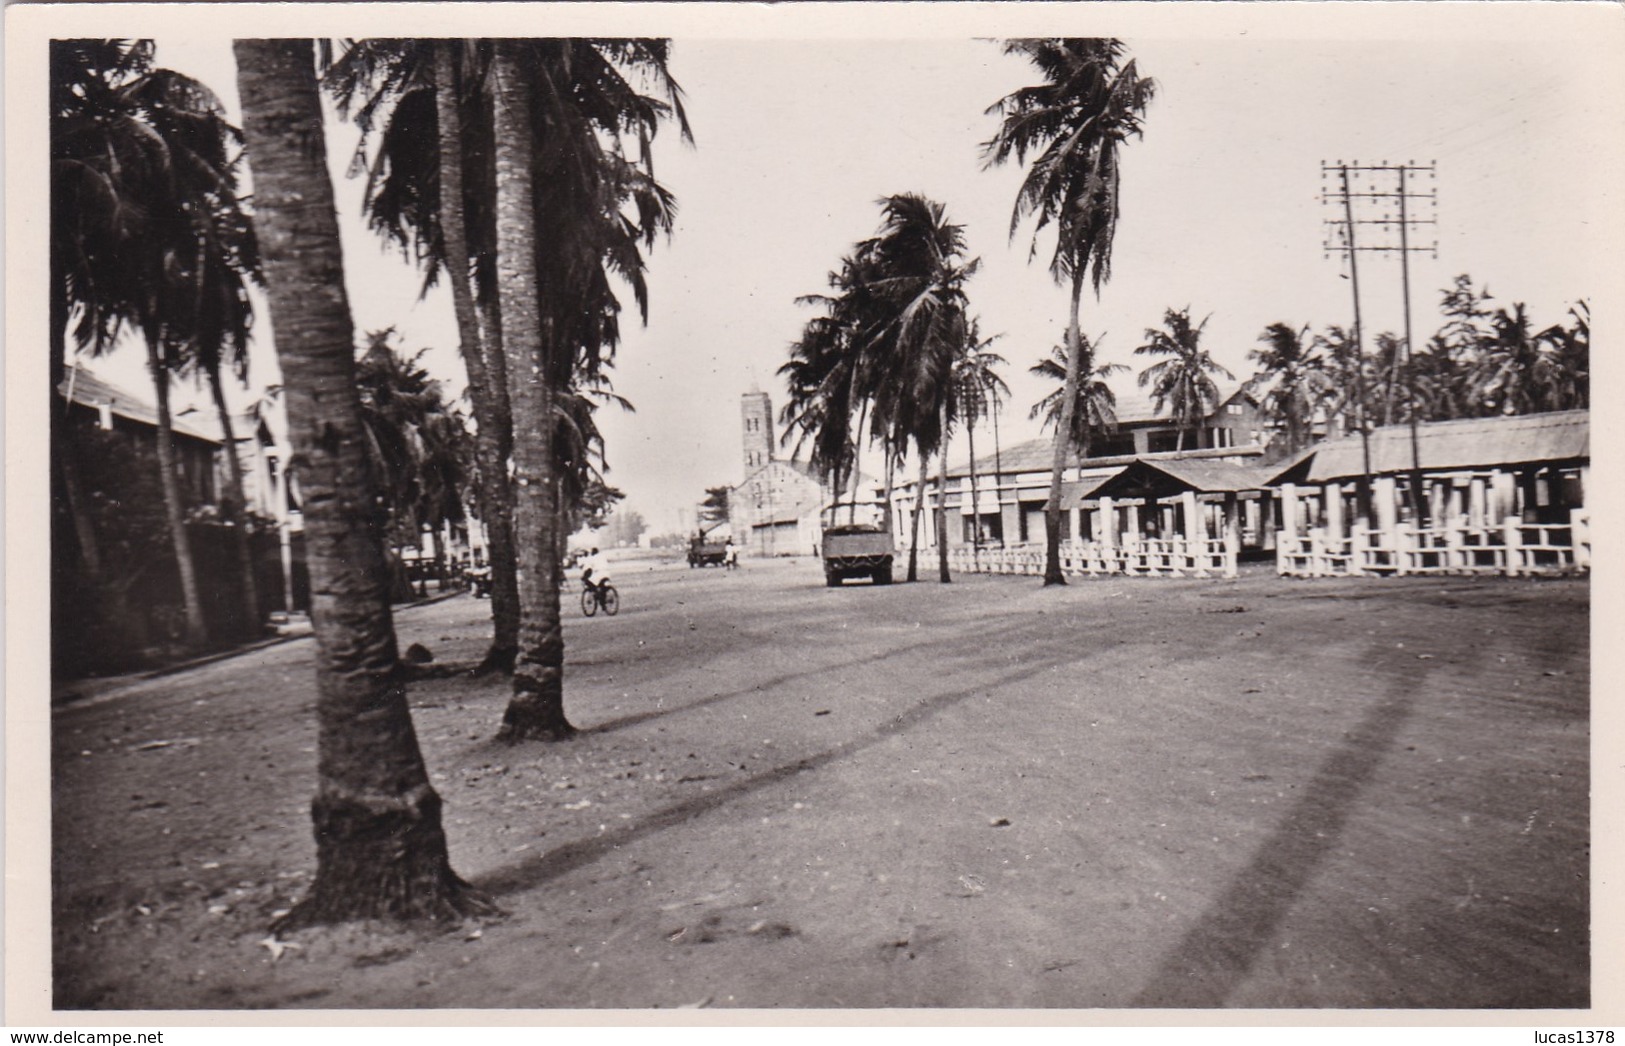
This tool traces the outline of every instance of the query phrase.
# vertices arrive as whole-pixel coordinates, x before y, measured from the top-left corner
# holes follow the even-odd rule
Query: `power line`
[[[1348,257],[1354,301],[1356,370],[1365,471],[1362,481],[1362,509],[1370,526],[1368,416],[1364,386],[1357,257],[1360,252],[1384,252],[1399,255],[1405,331],[1403,359],[1409,363],[1414,353],[1410,300],[1409,258],[1412,253],[1428,252],[1437,259],[1437,239],[1426,245],[1412,246],[1410,236],[1412,229],[1438,228],[1432,209],[1437,205],[1437,163],[1367,164],[1339,162],[1321,164],[1323,204],[1341,207],[1342,217],[1325,220],[1328,234],[1322,245],[1326,257],[1335,251]],[[1424,527],[1426,512],[1422,492],[1419,441],[1419,419],[1415,391],[1415,368],[1409,366],[1406,383],[1412,444],[1411,496],[1413,517],[1418,528]],[[1380,218],[1356,218],[1358,206],[1368,211],[1380,200],[1398,207],[1397,218],[1386,211]],[[1356,192],[1350,176],[1387,183],[1391,175],[1393,189],[1377,188]],[[1389,389],[1393,388],[1401,366],[1401,355],[1396,353],[1390,365]],[[1360,243],[1355,233],[1362,227],[1377,234],[1378,243]],[[1429,188],[1425,193],[1411,190],[1412,176],[1425,178]],[[1411,217],[1413,202],[1429,216]],[[1392,397],[1390,393],[1384,422],[1391,421]]]

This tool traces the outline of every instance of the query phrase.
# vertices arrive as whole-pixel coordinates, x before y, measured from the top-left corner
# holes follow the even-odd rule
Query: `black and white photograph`
[[[1619,1022],[1618,727],[1606,669],[1620,616],[1591,587],[1610,573],[1613,419],[1592,432],[1591,322],[1618,331],[1625,229],[1625,7],[1516,3],[13,5],[7,9],[7,1024],[257,1024],[276,1014],[369,1023],[389,1011],[694,1021],[697,1010],[795,1025],[860,1010],[884,1020],[1135,1024],[1271,1013],[1274,1023],[1429,1023],[1571,1029]]]

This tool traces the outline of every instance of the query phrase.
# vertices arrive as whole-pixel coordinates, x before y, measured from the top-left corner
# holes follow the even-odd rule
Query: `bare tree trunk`
[[[917,447],[920,457],[920,462],[915,510],[913,519],[906,581],[913,582],[918,581],[917,568],[917,557],[919,534],[922,518],[927,511],[926,486],[928,462],[925,453]]]
[[[936,520],[938,553],[939,583],[950,583],[947,540],[948,535],[946,491],[948,451],[949,446],[948,433],[948,409],[945,401],[941,410],[941,444],[939,480],[937,496],[938,508]]]
[[[973,563],[973,571],[979,571],[979,552],[981,541],[979,488],[977,483],[976,460],[974,437],[974,424],[975,420],[974,416],[967,419],[967,435],[969,447],[969,476],[972,504],[971,508]]]
[[[208,375],[212,396],[223,434],[230,480],[232,487],[227,523],[232,524],[234,548],[240,573],[245,632],[251,638],[259,635],[261,613],[248,525],[246,489],[231,414],[226,404],[218,364],[209,368]]]
[[[999,541],[1001,549],[1007,544],[1004,534],[1004,526],[1002,508],[1002,464],[998,417],[998,406],[996,402],[992,415],[995,446],[995,505],[1000,517],[1000,537]]]
[[[384,522],[375,504],[354,371],[353,336],[336,215],[328,172],[313,45],[309,40],[239,40],[234,42],[246,143],[254,184],[255,222],[264,264],[274,338],[284,379],[290,432],[302,490],[316,649],[319,784],[312,806],[318,868],[309,893],[276,928],[371,918],[454,919],[494,908],[451,870],[441,819],[441,801],[428,780],[401,683],[395,675],[396,651],[382,541]]]
[[[860,407],[859,422],[854,439],[854,453],[851,471],[851,488],[849,522],[855,522],[855,516],[861,483],[861,450],[863,443],[863,430],[867,415],[868,401],[864,400]]]
[[[1059,550],[1062,487],[1064,470],[1069,451],[1080,382],[1081,360],[1079,317],[1083,272],[1081,267],[1073,275],[1067,335],[1067,356],[1061,413],[1056,433],[1052,466],[1051,487],[1045,510],[1046,530],[1046,546],[1044,586],[1065,585],[1066,581],[1060,567]]]
[[[513,449],[515,509],[514,515],[520,602],[520,651],[513,677],[513,692],[499,736],[510,741],[525,739],[561,740],[576,733],[563,709],[564,646],[560,613],[553,444],[555,392],[543,348],[548,344],[539,314],[530,87],[512,40],[496,43],[494,108],[497,178],[498,279],[511,408],[516,435]]]
[[[155,332],[149,331],[146,338],[149,372],[153,381],[157,406],[157,436],[156,447],[166,512],[181,584],[185,618],[185,645],[194,651],[206,645],[207,634],[181,496],[169,403],[169,374],[161,359]]]
[[[471,262],[464,202],[463,142],[458,49],[466,45],[457,39],[436,42],[436,94],[440,188],[440,217],[461,353],[464,362],[476,424],[475,452],[478,460],[477,506],[488,533],[487,553],[491,566],[492,643],[477,672],[511,672],[518,653],[519,607],[512,522],[512,499],[506,479],[511,448],[511,428],[505,384],[505,367],[489,365],[494,356],[500,364],[500,344],[493,354],[489,345],[497,323],[488,321],[484,339],[469,274]]]

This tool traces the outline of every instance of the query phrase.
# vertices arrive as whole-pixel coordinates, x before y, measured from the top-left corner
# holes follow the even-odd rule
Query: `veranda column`
[[[1180,494],[1180,509],[1183,517],[1181,530],[1185,545],[1183,555],[1191,561],[1190,565],[1199,572],[1205,572],[1206,538],[1206,527],[1197,494],[1194,490],[1187,490]]]
[[[1225,576],[1230,577],[1236,576],[1242,539],[1240,495],[1236,492],[1226,492],[1223,508],[1225,551]]]
[[[1281,525],[1278,537],[1277,559],[1279,572],[1296,574],[1298,570],[1300,513],[1300,503],[1296,485],[1288,483],[1280,486]]]
[[[1375,546],[1391,550],[1392,564],[1398,573],[1405,573],[1405,553],[1402,544],[1398,519],[1397,487],[1393,476],[1384,476],[1375,478],[1372,484],[1372,495],[1377,523],[1378,534]]]

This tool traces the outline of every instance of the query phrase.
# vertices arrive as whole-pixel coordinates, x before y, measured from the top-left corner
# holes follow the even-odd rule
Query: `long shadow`
[[[815,755],[772,768],[716,790],[659,810],[642,820],[589,838],[571,842],[476,878],[473,885],[496,896],[531,889],[591,863],[621,847],[665,829],[677,826],[754,792],[860,752],[922,724],[952,706],[989,688],[987,683],[934,695],[882,724],[865,736],[844,742]],[[1077,660],[1069,653],[1000,678],[999,685],[1024,681],[1047,673],[1056,666]]]
[[[683,704],[633,713],[605,721],[580,731],[583,735],[605,733],[634,726],[670,715],[695,711],[717,704],[822,674],[882,662],[903,653],[913,653],[936,647],[963,650],[963,639],[933,640],[904,647],[888,648],[866,657],[842,660],[829,664],[820,664],[804,670],[782,674],[736,690],[715,694]],[[1013,625],[1002,630],[982,633],[980,643],[996,642],[1004,636],[1025,630],[1025,626]]]
[[[1411,716],[1422,671],[1409,669],[1394,674],[1388,694],[1369,708],[1359,724],[1321,765],[1311,782],[1247,865],[1163,962],[1149,984],[1131,1003],[1140,1007],[1183,1008],[1219,1007],[1239,986],[1309,882],[1315,870],[1334,849],[1362,788],[1368,784],[1394,743],[1401,725]]]

